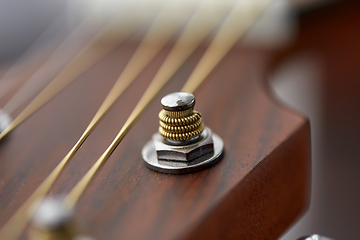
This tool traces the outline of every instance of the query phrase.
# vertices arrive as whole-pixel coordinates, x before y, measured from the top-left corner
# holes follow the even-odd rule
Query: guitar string
[[[51,35],[51,32],[58,28],[59,23],[63,17],[64,18],[63,14],[59,14],[55,19],[45,30],[31,45],[12,65],[0,78],[0,99],[7,94],[17,86],[23,79],[19,77],[14,77],[15,74],[24,70],[31,60],[32,60],[34,52],[38,50],[45,39],[49,38],[48,35]],[[50,53],[43,54],[46,56],[41,56],[40,64],[35,67],[34,72],[47,60],[52,51],[50,49]]]
[[[169,8],[164,8],[155,20],[125,68],[120,76],[117,80],[97,112],[80,138],[73,147],[43,182],[4,226],[1,230],[0,235],[0,239],[17,239],[25,227],[28,221],[35,204],[44,196],[60,174],[66,165],[72,158],[80,147],[97,125],[105,114],[130,84],[178,30],[182,26],[184,22],[174,18],[170,18],[175,20],[171,24],[169,20]]]
[[[152,97],[156,88],[155,84],[151,84],[137,106],[132,113],[122,129],[113,143],[107,150],[103,155],[102,158],[103,160],[98,164],[98,168],[103,164],[106,157],[108,158],[115,149],[125,135],[128,131],[129,129],[141,113],[144,110],[149,103],[146,103],[147,99],[151,99],[147,102],[149,102],[155,97]],[[80,198],[81,193],[79,193],[77,199],[73,198],[74,205],[79,196]],[[88,181],[89,183],[92,177],[90,175],[90,179]],[[67,197],[71,199],[71,194]],[[71,193],[73,193],[75,189],[74,187],[74,189]],[[95,171],[93,175],[97,172]],[[198,86],[200,83],[196,85]],[[85,187],[82,189],[85,189],[86,185]],[[216,35],[219,36],[219,34]],[[71,202],[71,200],[70,201],[67,202]],[[130,120],[133,119],[135,120]],[[97,163],[99,162],[98,160]]]
[[[8,114],[12,114],[13,110],[14,111],[29,99],[46,82],[41,82],[37,84],[30,84],[31,80],[36,81],[45,81],[47,78],[41,79],[35,79],[37,74],[39,74],[40,67],[44,67],[43,63],[47,62],[51,57],[56,59],[56,56],[60,56],[62,51],[70,40],[78,38],[82,34],[76,34],[84,32],[83,30],[90,26],[91,22],[92,16],[85,19],[74,29],[70,35],[63,40],[61,44],[57,47],[39,64],[37,70],[29,78],[25,83],[9,101],[4,105],[3,110]],[[37,42],[41,42],[41,40],[46,34],[52,30],[58,25],[61,18],[65,16],[59,15],[53,22],[38,39],[30,48],[33,49],[38,45]],[[103,39],[109,30],[105,30],[107,29],[112,29],[111,25],[115,25],[119,28],[119,23],[118,17],[114,14],[115,15],[111,21],[103,28],[106,29],[93,38],[100,38],[101,35]],[[138,6],[138,4],[129,4],[122,7],[124,8],[116,14],[123,12],[120,16],[124,17],[124,15],[134,11]],[[5,86],[1,85],[0,93],[0,97],[10,91],[13,84],[8,85],[10,86]],[[134,32],[139,29],[140,22],[136,22],[133,18],[131,30]],[[17,61],[12,68],[7,71],[6,76],[10,75],[10,73],[15,71],[15,65],[18,65]],[[25,57],[30,50],[29,49],[21,58]],[[112,45],[115,47],[120,44],[122,40],[120,40],[116,45]],[[125,35],[124,39],[131,35],[130,33]],[[29,92],[29,87],[34,88]],[[126,26],[120,26],[121,30]],[[109,52],[114,48],[109,48],[108,52]],[[11,83],[15,83],[17,81],[11,81]],[[34,85],[39,85],[35,88]],[[77,57],[78,56],[74,56],[73,59]],[[6,91],[3,91],[5,87]],[[85,69],[83,72],[87,70]],[[66,68],[67,66],[63,67]]]
[[[11,114],[19,107],[32,97],[36,92],[49,82],[48,78],[40,75],[49,67],[45,65],[52,60],[58,58],[61,54],[64,48],[68,45],[73,44],[75,39],[79,38],[79,33],[83,32],[85,28],[89,26],[89,21],[90,20],[86,19],[81,23],[64,39],[60,45],[53,50],[51,54],[50,54],[40,63],[38,68],[30,75],[26,81],[21,87],[2,108],[7,114]]]
[[[127,25],[121,26],[122,32],[123,33],[117,41],[113,43],[109,43],[105,46],[102,45],[99,49],[94,50],[95,45],[101,37],[107,33],[109,28],[112,29],[112,25],[117,21],[115,18],[105,26],[75,57],[56,77],[54,80],[60,81],[67,78],[69,82],[74,79],[93,64],[95,64],[97,59],[99,60],[109,52],[129,36],[133,34],[140,26],[140,22],[134,25],[129,29]],[[39,187],[15,213],[0,230],[0,239],[17,239],[22,230],[17,232],[16,229],[23,229],[26,225],[27,220],[29,216],[25,214],[32,204],[34,202],[39,198],[36,197],[44,191]],[[42,184],[43,188],[49,188],[63,166],[64,163],[58,165]],[[88,59],[90,56],[91,60],[83,65],[81,70],[77,70],[79,63],[85,59]],[[56,91],[60,91],[60,87],[54,86],[48,90]],[[37,105],[45,104],[47,100],[39,99]],[[10,132],[14,127],[8,130],[8,132],[4,134],[0,134],[0,139]],[[47,94],[46,89],[45,89],[39,94]],[[36,111],[36,109],[31,109],[27,111]],[[18,121],[25,121],[25,117]],[[50,99],[51,97],[44,96]],[[34,106],[39,108],[40,106]]]
[[[222,27],[211,43],[201,59],[183,87],[181,91],[193,93],[216,66],[236,43],[240,37],[244,35],[249,28],[258,18],[271,2],[271,0],[262,0],[250,3],[250,1],[239,2],[238,6],[233,10],[225,21]],[[247,4],[249,7],[245,7]],[[250,12],[250,6],[252,10]],[[238,29],[235,32],[234,29]]]
[[[209,72],[211,72],[216,65],[244,34],[246,30],[250,27],[250,23],[255,21],[262,11],[266,8],[267,4],[264,3],[259,6],[255,6],[259,9],[253,9],[249,12],[249,8],[244,9],[243,2],[237,4],[223,23],[211,44],[212,47],[207,50],[201,59],[196,69],[196,74],[202,78],[197,79],[190,77],[183,88],[192,92],[196,90],[198,86],[202,83]],[[73,208],[93,178],[100,170],[135,123],[165,85],[167,83],[167,79],[155,78],[150,84],[140,99],[138,103],[117,135],[111,144],[84,176],[65,198],[64,202],[67,207]],[[207,64],[203,63],[205,57],[211,57],[212,61]],[[233,34],[235,27],[239,27],[239,33]],[[226,45],[225,47],[218,47],[219,42]],[[195,81],[195,84],[188,84],[189,81]],[[264,1],[268,4],[269,0]],[[237,15],[241,13],[241,17]],[[247,1],[246,3],[250,5]]]
[[[134,22],[134,26],[128,27],[125,22],[117,22],[116,16],[115,18],[103,27],[69,62],[50,82],[27,106],[9,125],[4,131],[0,133],[0,141],[8,134],[50,100],[92,66],[114,49],[122,42],[140,28],[140,22]],[[112,29],[114,24],[120,25],[123,34],[115,41],[110,41],[96,48],[96,45],[100,43],[103,37],[108,33],[109,29]],[[126,10],[124,13],[128,13]]]

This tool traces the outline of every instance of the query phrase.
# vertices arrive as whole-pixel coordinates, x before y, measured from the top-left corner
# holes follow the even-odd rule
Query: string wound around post
[[[153,135],[151,140],[145,145],[142,151],[142,155],[145,162],[148,167],[153,170],[164,173],[179,174],[189,173],[203,169],[211,166],[220,160],[222,156],[224,145],[222,139],[202,123],[201,113],[193,110],[195,103],[195,98],[193,94],[185,92],[176,92],[167,95],[161,99],[163,109],[159,114],[159,118],[160,122],[159,131]]]

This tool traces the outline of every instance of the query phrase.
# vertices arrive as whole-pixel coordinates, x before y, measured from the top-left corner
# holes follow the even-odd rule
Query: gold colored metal
[[[189,21],[173,48],[156,74],[154,78],[130,115],[118,134],[110,145],[106,150],[78,183],[67,196],[65,200],[69,207],[73,207],[87,187],[91,180],[106,162],[116,148],[142,114],[160,91],[166,84],[177,70],[194,51],[206,37],[216,25],[216,22],[205,22],[200,20],[209,13],[203,9],[199,9]]]
[[[67,196],[65,200],[68,206],[72,208],[76,203],[92,179],[105,163],[125,136],[170,78],[210,32],[214,27],[216,23],[207,24],[202,21],[198,21],[205,15],[209,13],[205,11],[198,11],[189,22],[177,42],[129,117],[111,144],[85,175]],[[243,34],[250,25],[250,19],[255,20],[259,13],[249,12],[245,8],[243,13],[236,7],[227,18],[213,41],[193,73],[184,86],[183,91],[192,92],[196,89],[227,52]],[[43,197],[65,166],[81,145],[97,123],[94,119],[101,116],[99,109],[93,120],[77,143],[59,164],[23,205],[19,209],[0,231],[0,240],[4,239],[8,240],[17,239],[28,222],[28,218],[32,213],[27,214],[28,210],[36,208],[32,205]],[[71,82],[85,70],[95,62],[95,57],[89,56],[89,44],[76,57],[29,105],[0,136],[0,140],[23,121],[32,114]],[[170,120],[164,117],[166,123],[170,124],[180,122],[187,123],[186,119],[178,121]],[[230,37],[225,47],[219,47],[220,40]],[[113,101],[115,94],[105,100],[102,106],[107,105]],[[235,27],[243,29],[239,33],[232,28]],[[65,81],[59,81],[63,77],[68,79]],[[106,111],[106,107],[103,107],[101,111]],[[231,35],[229,31],[237,32]],[[144,59],[139,64],[144,65]],[[100,51],[98,56],[105,53]],[[130,71],[129,76],[135,73]],[[264,3],[263,9],[267,6]],[[204,58],[211,58],[205,61]]]
[[[36,71],[49,59],[50,55],[54,54],[58,48],[54,49],[55,50],[48,49],[40,51],[37,49],[42,45],[42,41],[49,33],[55,29],[63,15],[59,15],[46,29],[32,44],[16,61],[0,78],[0,100],[4,96],[12,91],[20,82],[24,80],[22,77],[19,77],[13,74],[15,73],[17,74],[20,72],[26,72],[29,70]],[[40,64],[39,65],[37,61],[34,61],[34,55],[33,55],[36,49],[37,53],[35,58],[39,60]],[[7,108],[6,111],[7,113],[12,114]],[[28,65],[32,66],[29,69]],[[27,78],[26,82],[29,81]],[[35,65],[34,62],[37,62]],[[65,42],[65,40],[61,42]],[[40,52],[40,56],[38,53]]]
[[[199,127],[196,129],[192,131],[188,131],[184,133],[179,133],[172,131],[169,132],[165,130],[161,127],[159,127],[159,133],[165,138],[171,140],[182,141],[194,138],[200,136],[204,129],[204,125],[202,122]]]
[[[171,111],[163,110],[165,111],[165,115],[166,115],[172,118],[179,118],[186,117],[192,115],[193,111],[192,107],[191,109],[189,109],[182,111]]]
[[[36,202],[43,198],[66,165],[71,159],[95,127],[103,115],[108,109],[112,103],[110,101],[115,101],[114,93],[108,95],[106,103],[104,102],[102,106],[98,111],[80,138],[73,147],[50,174],[41,184],[36,190],[0,230],[0,240],[6,239],[8,240],[17,239],[20,235],[28,222],[34,208],[36,208]],[[85,54],[80,56],[62,72],[64,73],[56,77],[39,95],[11,124],[0,136],[0,140],[8,134],[12,130],[60,91],[68,84],[71,82],[91,65],[96,62],[94,61],[105,54],[105,50],[97,51],[95,55],[90,55],[91,49],[87,49]],[[66,83],[60,83],[61,77],[68,78]],[[78,64],[81,59],[86,61],[80,67]],[[124,86],[115,86],[119,92]],[[83,59],[89,56],[89,62]],[[75,70],[77,66],[80,68]]]
[[[59,198],[44,198],[39,205],[32,217],[32,221],[30,226],[28,230],[28,240],[75,240],[81,233],[81,226],[77,222],[74,216],[74,212],[68,209],[64,206],[62,198],[58,197]]]
[[[158,18],[154,22],[129,62],[116,82],[99,109],[82,135],[75,145],[48,177],[38,188],[22,207],[17,211],[0,232],[0,240],[5,236],[12,236],[4,239],[15,239],[22,231],[29,219],[25,213],[30,207],[30,206],[43,197],[66,165],[71,159],[99,122],[116,100],[125,90],[143,69],[153,58],[180,27],[182,23],[178,22],[170,25],[168,20],[166,22],[164,14],[160,14]],[[160,40],[158,34],[165,30]],[[156,45],[153,44],[156,38]]]
[[[6,113],[11,114],[19,107],[32,97],[38,91],[48,83],[52,79],[40,78],[40,82],[38,76],[42,69],[46,68],[46,62],[51,60],[52,58],[56,58],[59,56],[59,52],[62,52],[64,48],[68,42],[74,39],[79,38],[79,33],[83,32],[87,28],[89,23],[89,19],[86,19],[78,26],[63,40],[61,44],[57,47],[44,59],[42,61],[38,66],[36,70],[29,76],[25,82],[21,87],[7,102],[2,108]]]
[[[200,113],[195,111],[194,112],[192,108],[182,111],[186,112],[185,117],[181,117],[181,111],[174,112],[163,110],[160,111],[159,116],[160,121],[159,132],[164,138],[171,140],[181,141],[191,139],[201,135],[204,129],[204,125],[202,122]],[[174,117],[171,113],[176,113]]]
[[[183,126],[179,126],[169,125],[166,124],[161,121],[158,123],[160,123],[160,127],[164,129],[164,130],[168,132],[183,133],[190,131],[192,131],[196,129],[201,125],[202,122],[203,121],[199,120],[193,124]]]
[[[138,25],[131,28],[124,26],[124,33],[121,39],[110,43],[105,46],[97,47],[96,46],[106,32],[106,29],[112,24],[110,23],[93,38],[90,41],[80,52],[73,57],[73,58],[36,97],[10,124],[0,135],[0,141],[9,133],[29,117],[61,91],[97,62],[104,57],[124,40],[138,29]]]
[[[78,183],[67,196],[65,200],[69,207],[74,207],[74,206],[92,179],[106,162],[125,136],[149,105],[175,72],[206,36],[212,28],[207,32],[203,31],[196,32],[202,28],[203,23],[196,22],[197,18],[192,18],[172,50],[143,95],[112,143]],[[181,91],[194,92],[203,81],[208,74],[217,64],[222,58],[251,25],[249,21],[254,22],[259,15],[265,8],[268,4],[260,4],[261,11],[252,12],[237,6],[226,19],[210,46],[213,46],[207,50],[202,58],[196,68],[196,75],[192,74]],[[216,49],[219,43],[229,36],[228,44],[223,48]],[[194,35],[198,37],[199,33],[203,33],[202,38],[193,39],[190,45],[188,44],[186,48],[182,48],[183,44],[191,40]],[[233,34],[228,33],[234,30],[235,27],[242,29],[241,33]],[[212,61],[206,65],[205,57],[211,57]],[[200,80],[195,81],[195,76],[199,76]],[[242,15],[238,16],[239,12]]]
[[[77,229],[72,225],[70,224],[64,228],[52,230],[54,229],[50,229],[31,226],[29,229],[29,233],[28,234],[29,240],[74,240],[75,235],[76,237]]]
[[[201,119],[201,115],[200,113],[196,111],[192,111],[192,113],[190,116],[177,118],[171,117],[170,117],[167,115],[165,110],[161,110],[159,113],[159,117],[160,121],[167,125],[173,126],[177,125],[184,126],[188,125],[193,124]]]
[[[248,0],[240,0],[234,7],[224,22],[199,62],[186,83],[180,92],[186,92],[193,93],[209,74],[227,53],[238,41],[246,32],[249,28],[263,12],[271,1],[272,0],[260,0],[256,1]]]
[[[10,240],[17,239],[20,235],[28,222],[30,217],[37,206],[38,202],[46,193],[52,185],[61,172],[64,167],[67,163],[73,153],[74,152],[69,152],[65,157],[35,191],[25,202],[15,213],[2,228],[0,231],[0,240]]]

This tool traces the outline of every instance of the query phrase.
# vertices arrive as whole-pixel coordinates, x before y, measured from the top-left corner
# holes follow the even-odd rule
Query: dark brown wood
[[[307,51],[313,51],[320,56],[323,61],[323,77],[322,81],[323,99],[323,118],[327,120],[323,124],[324,144],[329,144],[332,148],[338,147],[347,149],[342,154],[353,151],[357,152],[359,141],[360,127],[359,129],[360,109],[360,99],[359,95],[360,83],[360,29],[360,1],[348,0],[329,5],[328,7],[304,13],[301,18],[302,23],[299,33],[300,38],[294,43],[293,47],[290,51],[294,54],[295,50],[298,52]]]
[[[225,155],[219,163],[208,169],[188,175],[170,175],[157,173],[146,168],[141,157],[141,149],[158,127],[157,115],[160,109],[159,97],[127,136],[81,198],[77,210],[77,218],[85,225],[85,232],[99,239],[277,239],[308,206],[310,167],[310,125],[306,118],[274,101],[268,91],[264,79],[269,54],[265,52],[247,49],[233,49],[195,94],[197,99],[196,109],[201,112],[206,125],[223,138],[225,145]],[[92,117],[134,50],[136,46],[128,43],[123,45],[86,73],[18,128],[0,144],[0,227],[16,211],[73,145]],[[170,49],[168,45],[145,70],[131,87],[119,100],[79,151],[51,190],[51,195],[67,194],[106,148],[119,130]],[[202,46],[179,71],[161,95],[179,90],[205,50]]]
[[[359,206],[360,192],[352,189],[360,182],[360,176],[357,172],[360,168],[360,123],[360,80],[360,1],[352,0],[345,0],[341,1],[334,1],[326,6],[320,8],[308,9],[300,14],[299,23],[298,38],[290,48],[282,54],[282,59],[290,56],[295,57],[299,54],[309,53],[321,62],[321,73],[316,85],[321,86],[318,105],[320,110],[314,114],[312,129],[315,133],[314,154],[315,158],[313,163],[314,169],[312,206],[305,220],[306,224],[300,224],[297,232],[308,233],[320,233],[335,239],[357,239],[359,234],[358,222],[360,221],[360,210]],[[306,103],[307,94],[303,94]]]

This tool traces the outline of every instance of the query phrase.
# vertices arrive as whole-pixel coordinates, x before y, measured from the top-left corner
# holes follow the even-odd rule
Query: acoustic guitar
[[[75,218],[82,224],[83,233],[97,239],[276,239],[302,214],[309,204],[310,174],[310,124],[306,117],[287,107],[275,99],[266,79],[272,62],[273,52],[254,47],[233,46],[205,79],[204,83],[194,92],[196,103],[194,109],[200,112],[205,125],[222,138],[224,145],[224,152],[221,160],[211,167],[195,172],[180,175],[159,173],[148,168],[141,155],[142,149],[159,127],[158,113],[161,109],[160,99],[168,93],[180,91],[204,54],[208,50],[209,40],[198,47],[174,74],[169,82],[122,141],[87,187],[75,206]],[[0,141],[0,228],[8,221],[47,177],[73,146],[86,128],[120,74],[140,44],[136,39],[126,40],[80,76]],[[47,194],[57,196],[68,194],[103,153],[116,136],[173,47],[176,40],[167,43],[114,104],[65,168]],[[3,106],[16,91],[15,90],[0,100]],[[13,117],[20,113],[31,100],[14,112]],[[97,45],[91,51],[100,51],[105,46]],[[22,233],[20,239],[27,239],[27,230]]]

